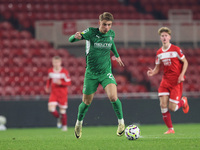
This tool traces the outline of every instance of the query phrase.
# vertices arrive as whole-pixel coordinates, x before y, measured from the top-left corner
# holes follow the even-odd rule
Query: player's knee
[[[50,112],[54,112],[56,109],[57,108],[49,107],[48,108],[49,113]]]
[[[167,104],[161,103],[160,104],[160,108],[167,108],[169,106]]]
[[[114,95],[109,95],[108,97],[111,102],[115,102],[117,100],[117,96],[113,94]]]
[[[66,109],[60,109],[60,114],[65,114],[66,113]]]
[[[87,105],[90,105],[92,101],[87,99],[83,99],[82,101]]]

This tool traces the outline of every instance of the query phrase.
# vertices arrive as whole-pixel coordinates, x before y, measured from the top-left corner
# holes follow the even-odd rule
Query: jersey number
[[[114,80],[114,78],[112,74],[110,73],[108,73],[107,76],[109,76],[110,79]]]

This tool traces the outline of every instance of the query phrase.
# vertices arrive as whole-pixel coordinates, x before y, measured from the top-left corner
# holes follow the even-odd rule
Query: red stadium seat
[[[15,39],[10,42],[12,49],[20,49],[21,48],[20,41],[19,39]]]
[[[18,37],[22,40],[28,40],[32,39],[32,36],[30,32],[26,31],[21,31],[20,33],[20,37]]]
[[[11,41],[9,40],[2,40],[2,44],[1,42],[2,46],[2,48],[5,49],[11,49],[12,48],[11,43]]]
[[[49,42],[43,40],[39,40],[41,41],[38,41],[39,46],[38,47],[42,49],[47,49],[51,47]]]
[[[11,40],[11,35],[12,31],[6,31],[2,30],[0,35],[0,39],[5,40]]]
[[[5,21],[5,22],[0,23],[0,30],[3,31],[8,31],[13,30],[13,27],[10,23]]]
[[[11,39],[19,39],[20,37],[20,32],[17,30],[12,30],[14,31],[10,32]]]

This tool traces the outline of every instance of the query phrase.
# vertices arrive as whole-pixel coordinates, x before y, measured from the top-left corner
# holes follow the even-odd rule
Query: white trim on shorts
[[[49,102],[48,105],[55,104],[53,105],[57,105],[61,108],[66,109],[68,108],[68,105],[61,105],[57,102]]]
[[[157,94],[159,95],[157,96],[169,95],[171,94],[168,92],[161,92]]]
[[[171,99],[169,99],[169,101],[174,103],[177,104],[179,103],[179,101]]]

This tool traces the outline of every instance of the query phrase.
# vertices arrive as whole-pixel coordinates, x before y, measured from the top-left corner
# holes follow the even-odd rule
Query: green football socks
[[[120,100],[118,98],[117,101],[113,102],[111,102],[116,115],[117,115],[118,120],[119,119],[123,119],[122,105]]]
[[[83,102],[79,105],[78,112],[78,118],[76,118],[80,121],[82,121],[85,116],[86,112],[87,112],[89,107],[91,104],[87,105]]]
[[[117,101],[113,102],[111,102],[112,105],[116,115],[118,119],[123,119],[122,105],[120,100],[118,98]],[[87,114],[88,109],[91,104],[87,105],[83,102],[79,105],[78,112],[78,118],[76,118],[80,121],[81,121],[84,119],[86,112]]]

